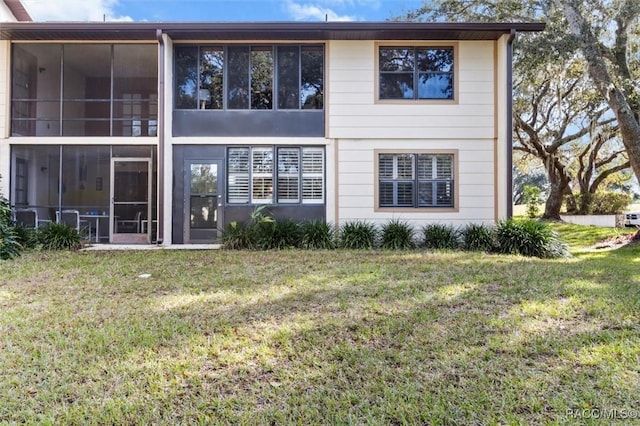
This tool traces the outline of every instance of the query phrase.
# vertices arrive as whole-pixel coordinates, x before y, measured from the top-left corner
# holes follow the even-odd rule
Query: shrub
[[[301,223],[301,230],[302,236],[301,243],[301,247],[307,249],[331,249],[335,247],[335,232],[334,228],[331,224],[324,221],[310,221]]]
[[[458,249],[460,245],[459,238],[459,232],[452,225],[436,224],[427,224],[422,229],[423,239],[423,247],[430,249]]]
[[[45,250],[76,250],[81,248],[81,236],[76,229],[68,225],[52,222],[40,230],[39,237],[40,242]]]
[[[0,195],[0,259],[7,260],[19,256],[22,249],[23,248],[16,233],[15,228],[11,220],[11,211],[9,201]]]
[[[532,185],[524,185],[524,200],[527,206],[526,210],[528,218],[535,218],[539,214],[540,198],[540,188]]]
[[[39,237],[37,229],[22,227],[24,226],[17,225],[14,230],[17,238],[22,247],[26,249],[32,249],[37,247],[39,243]]]
[[[222,234],[222,244],[223,248],[232,250],[251,249],[255,248],[255,243],[253,237],[251,228],[246,226],[241,223],[234,221],[228,224]]]
[[[546,223],[533,220],[528,220],[518,221],[510,219],[501,222],[496,226],[497,249],[499,252],[507,254],[517,254],[542,258],[566,257],[569,254],[566,246],[551,229]]]
[[[9,202],[5,197],[1,196],[0,197],[0,224],[3,224],[8,226],[11,225],[11,210]]]
[[[468,224],[461,232],[462,246],[464,250],[475,251],[483,251],[488,252],[493,250],[495,245],[494,238],[494,232],[492,228],[488,226],[480,224]]]
[[[274,249],[295,248],[301,246],[301,230],[298,222],[286,219],[285,220],[267,221],[263,221],[257,224],[255,228],[257,246],[263,249]]]
[[[381,240],[381,247],[385,249],[411,249],[415,247],[415,244],[413,240],[414,234],[414,229],[409,223],[397,219],[393,219],[382,225],[380,234]]]
[[[633,199],[629,195],[622,193],[607,191],[609,192],[583,193],[573,193],[565,197],[565,202],[567,206],[567,212],[571,214],[580,214],[584,215],[591,214],[599,214],[603,215],[612,214],[622,214]]]
[[[15,229],[11,224],[4,222],[0,222],[0,259],[4,260],[11,259],[20,255],[22,247],[16,234]]]
[[[351,249],[372,249],[375,247],[378,234],[376,226],[370,222],[362,221],[350,221],[343,224],[340,230],[340,247]]]
[[[593,195],[591,202],[591,210],[593,214],[622,214],[625,210],[632,200],[632,197],[624,193],[610,192],[598,192]]]

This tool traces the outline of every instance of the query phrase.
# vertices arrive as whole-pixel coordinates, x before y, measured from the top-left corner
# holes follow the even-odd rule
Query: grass
[[[635,228],[608,228],[589,226],[576,225],[554,222],[546,222],[558,233],[560,237],[576,250],[580,250],[592,246],[598,242],[611,237],[615,237],[624,234],[635,234],[638,230]]]
[[[575,423],[566,410],[638,410],[640,387],[640,246],[602,252],[577,251],[573,259],[547,260],[463,252],[303,251],[197,251],[30,253],[0,266],[0,423],[93,424],[508,424]],[[581,233],[580,229],[557,227],[566,237]],[[601,420],[584,417],[577,422],[598,425]]]

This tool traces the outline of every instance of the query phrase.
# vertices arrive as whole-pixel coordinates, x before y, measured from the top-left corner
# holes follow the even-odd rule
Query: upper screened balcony
[[[15,43],[12,53],[11,102],[11,136],[156,136],[157,130],[158,92],[158,65],[157,44],[71,44],[47,43]]]

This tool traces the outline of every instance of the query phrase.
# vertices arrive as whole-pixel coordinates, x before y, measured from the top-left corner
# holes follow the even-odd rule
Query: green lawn
[[[457,252],[418,252],[296,251],[258,252],[196,251],[29,253],[16,260],[0,263],[0,423],[89,424],[158,424],[162,423],[247,424],[475,424],[608,423],[592,418],[595,409],[620,416],[639,414],[640,376],[640,245],[612,251],[595,252],[579,251],[572,259],[548,260]],[[566,230],[565,237],[579,232]]]

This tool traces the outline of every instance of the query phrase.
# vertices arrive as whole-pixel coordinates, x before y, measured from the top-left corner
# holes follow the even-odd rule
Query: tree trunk
[[[618,122],[623,143],[627,152],[630,163],[635,175],[640,179],[640,125],[630,104],[621,89],[616,86],[603,57],[602,52],[598,49],[599,44],[594,35],[589,24],[573,2],[566,0],[555,0],[557,6],[563,10],[572,32],[578,38],[588,64],[589,72],[591,78],[600,93],[604,97],[614,113]]]
[[[545,210],[542,217],[543,219],[552,220],[560,220],[560,212],[563,202],[564,195],[569,191],[569,180],[562,176],[556,171],[548,172],[550,183],[549,195],[545,204]]]

